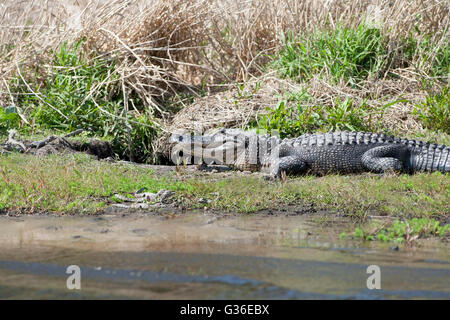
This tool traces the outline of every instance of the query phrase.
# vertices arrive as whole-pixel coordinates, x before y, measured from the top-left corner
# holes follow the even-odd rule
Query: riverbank
[[[232,171],[220,166],[210,168],[206,171],[198,170],[197,166],[162,166],[137,164],[123,161],[99,161],[86,154],[75,153],[67,155],[53,155],[38,157],[20,154],[11,154],[0,159],[0,172],[2,176],[0,183],[0,210],[5,215],[39,214],[54,215],[99,215],[111,213],[136,214],[153,214],[171,217],[195,210],[218,216],[225,214],[239,215],[253,213],[268,215],[276,214],[289,215],[309,215],[325,225],[331,217],[346,217],[350,221],[348,230],[341,237],[354,235],[367,240],[376,240],[381,230],[387,230],[397,222],[402,220],[402,234],[388,236],[387,241],[403,238],[408,241],[415,236],[423,238],[434,236],[448,239],[450,180],[448,176],[440,173],[421,173],[413,175],[396,174],[378,175],[372,174],[350,175],[304,176],[288,178],[284,181],[267,181],[258,173]],[[353,234],[350,226],[358,226]]]

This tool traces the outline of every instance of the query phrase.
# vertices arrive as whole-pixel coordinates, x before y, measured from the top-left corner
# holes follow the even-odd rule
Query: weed
[[[295,96],[288,96],[288,99],[284,99],[280,100],[274,109],[268,108],[266,114],[262,115],[257,124],[259,129],[263,129],[268,132],[277,131],[282,138],[287,137],[295,137],[308,132],[322,131],[322,132],[339,130],[360,131],[368,130],[372,129],[369,124],[365,119],[371,116],[365,103],[360,106],[354,103],[352,99],[346,99],[342,101],[338,98],[335,100],[334,105],[316,106],[312,105],[308,105],[308,97],[305,90],[302,94]],[[294,105],[289,100],[294,100]]]
[[[440,130],[450,135],[450,111],[449,107],[450,103],[450,91],[448,85],[443,88],[442,93],[434,94],[430,94],[426,97],[425,101],[421,103],[416,105],[414,112],[420,119],[425,127],[435,130]]]
[[[96,212],[100,207],[100,203],[105,206],[105,198],[114,202],[112,196],[117,193],[124,194],[135,192],[143,187],[150,192],[157,192],[162,189],[167,189],[175,191],[187,190],[192,193],[191,184],[185,185],[181,182],[171,181],[164,177],[155,176],[151,170],[132,166],[113,165],[92,160],[87,155],[50,156],[43,159],[18,155],[11,155],[6,158],[0,159],[0,199],[3,209],[16,210],[29,213],[40,211],[79,212]]]
[[[416,36],[411,33],[407,38],[402,40],[403,46],[400,59],[402,60],[403,67],[407,67],[412,66],[423,74],[427,74],[431,76],[447,82],[450,72],[450,45],[448,41],[446,41],[442,44],[436,43],[432,40],[430,35],[424,35],[420,37],[420,41]]]
[[[317,73],[330,74],[336,82],[343,79],[354,85],[358,80],[365,79],[370,75],[380,70],[386,53],[385,46],[386,38],[379,29],[373,28],[361,24],[356,28],[351,28],[339,26],[329,32],[318,31],[308,36],[304,34],[296,36],[291,32],[282,35],[283,48],[273,57],[273,66],[282,77],[287,77],[299,80],[307,80]]]
[[[9,106],[4,109],[0,106],[0,134],[4,134],[6,133],[8,129],[18,128],[20,119],[17,109],[13,106]]]
[[[50,76],[44,82],[43,88],[35,88],[36,95],[24,94],[28,88],[23,79],[13,79],[14,89],[17,93],[22,93],[19,103],[31,111],[33,122],[43,129],[51,129],[65,131],[72,131],[81,127],[92,135],[99,136],[112,141],[113,148],[120,158],[142,162],[150,161],[152,156],[151,143],[157,132],[157,125],[150,114],[143,112],[128,112],[124,107],[124,94],[120,88],[119,76],[115,70],[115,59],[103,58],[96,58],[89,60],[83,57],[80,50],[84,40],[82,39],[71,46],[65,41],[59,50],[54,53],[54,59]],[[134,95],[129,95],[126,103],[138,108],[141,106],[139,99]]]
[[[355,229],[352,236],[368,241],[372,241],[377,240],[387,242],[392,242],[403,243],[401,242],[411,243],[420,238],[424,238],[432,236],[445,237],[450,231],[450,225],[441,226],[439,221],[429,218],[411,218],[413,219],[401,220],[396,220],[388,226],[377,221],[373,222],[366,226],[360,226]],[[341,239],[348,237],[348,234],[344,232],[340,236]]]

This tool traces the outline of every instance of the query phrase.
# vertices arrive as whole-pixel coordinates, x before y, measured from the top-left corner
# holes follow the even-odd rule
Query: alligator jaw
[[[210,134],[198,135],[192,135],[188,133],[180,134],[174,134],[169,138],[169,142],[172,146],[172,155],[176,154],[182,151],[183,156],[182,157],[187,159],[190,156],[196,157],[201,159],[208,164],[214,162],[218,164],[222,164],[233,165],[236,159],[236,150],[240,150],[245,144],[244,139],[238,134],[243,132],[238,130],[235,134],[233,129],[221,129]]]

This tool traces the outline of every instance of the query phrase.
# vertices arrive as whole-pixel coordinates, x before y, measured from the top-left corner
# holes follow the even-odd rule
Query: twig
[[[38,149],[44,147],[44,146],[58,138],[58,136],[52,135],[42,140],[32,142],[29,146],[29,149],[34,148]],[[79,134],[85,131],[82,129],[78,129],[74,131],[63,136],[65,138],[71,137]]]
[[[74,131],[63,136],[66,138],[74,136],[79,134],[85,131],[83,130],[85,129],[78,129]]]

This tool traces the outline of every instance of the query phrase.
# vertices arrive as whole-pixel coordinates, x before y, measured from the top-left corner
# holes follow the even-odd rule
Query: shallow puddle
[[[314,299],[319,298],[344,299],[415,298],[450,298],[450,255],[447,244],[437,241],[425,241],[418,247],[392,251],[389,244],[362,243],[358,241],[339,240],[339,234],[349,226],[341,218],[328,216],[325,223],[316,223],[313,215],[281,216],[243,215],[210,215],[203,212],[168,216],[134,214],[126,215],[114,214],[99,216],[74,217],[32,216],[14,218],[0,217],[0,298],[69,298],[209,299]],[[66,286],[68,265],[78,265],[81,271],[81,290],[69,290]],[[378,265],[381,271],[381,289],[368,290],[367,285],[368,265]]]

